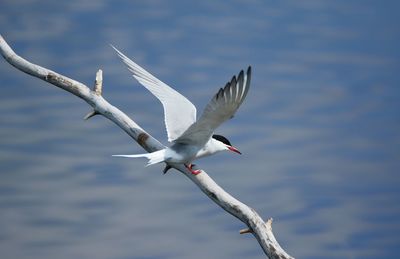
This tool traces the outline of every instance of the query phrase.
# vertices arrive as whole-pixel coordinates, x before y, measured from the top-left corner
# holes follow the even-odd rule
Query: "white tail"
[[[142,154],[124,155],[113,155],[111,156],[118,157],[137,158],[144,157],[148,159],[147,166],[163,162],[165,159],[165,150],[163,149],[164,150],[160,150],[150,153]]]

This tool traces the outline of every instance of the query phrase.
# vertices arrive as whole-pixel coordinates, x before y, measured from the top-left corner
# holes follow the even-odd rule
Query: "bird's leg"
[[[197,174],[201,173],[201,170],[194,170],[192,169],[194,165],[195,164],[184,164],[187,169],[194,175],[199,175]]]

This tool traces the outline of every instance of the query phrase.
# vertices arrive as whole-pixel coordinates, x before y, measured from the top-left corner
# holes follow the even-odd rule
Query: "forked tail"
[[[125,155],[113,155],[111,156],[118,157],[137,158],[144,157],[148,159],[147,166],[159,163],[164,162],[165,158],[165,150],[163,149],[164,150],[160,150],[150,153],[141,154]]]

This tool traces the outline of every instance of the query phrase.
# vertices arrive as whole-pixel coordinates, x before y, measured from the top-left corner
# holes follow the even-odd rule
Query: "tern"
[[[233,76],[231,80],[213,96],[198,120],[196,120],[196,108],[188,99],[172,88],[152,75],[140,66],[127,57],[117,49],[111,45],[128,68],[132,72],[135,79],[159,99],[163,106],[164,112],[164,118],[168,139],[171,144],[169,147],[151,153],[128,155],[113,155],[113,156],[133,158],[143,157],[148,159],[147,166],[163,162],[167,163],[164,173],[171,168],[170,164],[184,164],[187,169],[194,175],[200,174],[201,170],[193,170],[193,166],[192,161],[199,158],[212,155],[222,151],[230,151],[241,154],[238,149],[231,145],[230,141],[223,136],[214,134],[215,129],[228,119],[232,118],[244,100],[248,92],[250,86],[251,72],[251,66],[249,66],[246,73],[242,70],[237,76]]]

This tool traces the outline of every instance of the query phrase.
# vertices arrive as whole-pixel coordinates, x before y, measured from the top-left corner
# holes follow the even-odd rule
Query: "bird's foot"
[[[199,175],[197,174],[201,173],[201,170],[195,170],[191,169],[196,165],[192,164],[186,165],[185,163],[185,167],[194,175]]]

